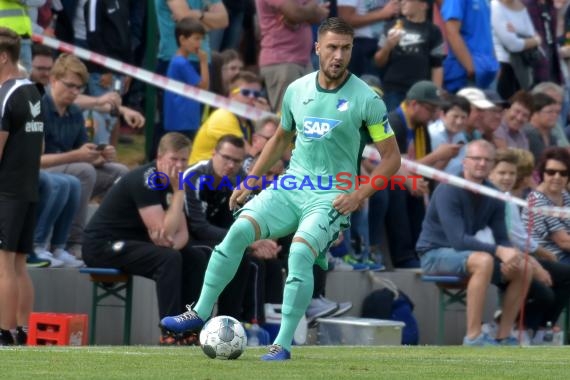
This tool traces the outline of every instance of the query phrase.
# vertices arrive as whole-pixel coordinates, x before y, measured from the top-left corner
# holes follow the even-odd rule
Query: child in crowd
[[[199,21],[191,18],[184,18],[177,23],[175,30],[176,40],[179,47],[175,55],[171,60],[167,72],[167,77],[207,90],[209,86],[209,71],[207,53],[200,49],[201,42],[207,32]],[[166,132],[176,131],[185,135],[192,141],[200,125],[201,118],[200,103],[196,101],[169,91],[165,91],[164,102],[164,128]],[[187,58],[191,54],[197,54],[199,58],[200,72],[199,74]]]

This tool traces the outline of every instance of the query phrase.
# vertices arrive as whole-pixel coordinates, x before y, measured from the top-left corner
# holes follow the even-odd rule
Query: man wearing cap
[[[435,151],[431,152],[431,144],[427,126],[429,122],[437,117],[437,112],[442,102],[440,98],[440,91],[432,81],[420,81],[413,85],[407,93],[406,98],[398,108],[388,114],[388,118],[396,137],[400,151],[404,157],[429,166],[434,166],[440,161],[447,161],[458,154],[461,144],[442,144]],[[420,231],[421,225],[425,212],[425,204],[424,200],[429,194],[428,183],[422,180],[417,182],[417,186],[413,187],[412,181],[410,180],[405,183],[406,191],[399,190],[399,186],[395,185],[390,192],[390,199],[387,217],[391,222],[387,224],[387,236],[390,236],[390,249],[393,265],[400,268],[419,267],[419,262],[414,247]],[[401,168],[399,174],[407,176],[407,172]],[[408,210],[407,214],[401,210]]]
[[[469,142],[476,140],[481,138],[493,143],[493,134],[500,124],[503,108],[507,103],[495,92],[491,90],[483,91],[474,87],[465,87],[456,94],[463,97],[470,101],[471,109],[467,122],[465,133]]]

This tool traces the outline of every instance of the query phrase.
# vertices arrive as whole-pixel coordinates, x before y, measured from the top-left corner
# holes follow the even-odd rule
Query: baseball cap
[[[423,81],[416,82],[408,91],[406,95],[406,100],[415,100],[419,102],[427,103],[432,104],[437,106],[441,106],[446,103],[440,98],[441,94],[441,91],[433,82],[425,80],[421,80]]]
[[[483,91],[487,99],[491,102],[496,106],[505,107],[509,105],[509,102],[503,99],[496,91],[492,90],[485,90]]]
[[[490,109],[496,107],[496,105],[488,99],[483,91],[477,88],[473,87],[464,88],[457,92],[457,95],[461,96],[465,98],[474,106],[481,109]]]

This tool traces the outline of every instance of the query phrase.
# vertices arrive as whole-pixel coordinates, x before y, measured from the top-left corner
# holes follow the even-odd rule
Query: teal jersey
[[[306,176],[316,186],[319,180],[322,185],[314,190],[319,191],[331,184],[331,191],[339,191],[334,187],[338,185],[346,187],[346,182],[338,182],[338,174],[347,173],[342,177],[345,181],[350,177],[353,181],[359,170],[360,154],[366,141],[378,142],[394,136],[388,121],[385,103],[367,84],[350,73],[344,83],[334,90],[326,90],[320,87],[317,80],[317,71],[295,81],[286,89],[282,106],[281,127],[288,131],[296,131],[296,141],[289,167],[285,173],[295,176],[298,182]]]

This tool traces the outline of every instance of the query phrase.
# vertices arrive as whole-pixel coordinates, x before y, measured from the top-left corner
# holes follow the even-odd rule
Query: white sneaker
[[[331,256],[329,259],[329,266],[330,268],[331,266],[333,271],[352,271],[354,270],[353,266],[345,262],[342,258],[338,257]]]
[[[50,267],[55,268],[59,268],[64,266],[64,262],[54,257],[54,255],[50,252],[44,249],[40,248],[35,248],[34,251],[37,257],[43,260],[46,260],[50,262]]]
[[[65,267],[77,268],[82,267],[85,265],[83,261],[78,259],[74,256],[68,252],[63,249],[59,248],[54,250],[54,257],[59,260],[63,262]]]
[[[82,245],[80,244],[72,244],[67,247],[67,252],[69,253],[77,259],[81,260],[82,258]]]

